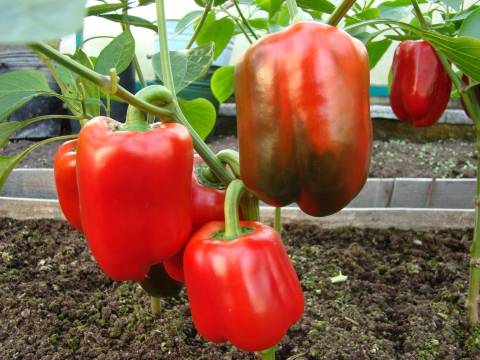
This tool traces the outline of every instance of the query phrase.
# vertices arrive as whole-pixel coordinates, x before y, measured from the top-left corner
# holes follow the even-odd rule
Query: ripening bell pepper
[[[71,140],[62,144],[57,151],[54,160],[54,173],[56,189],[60,206],[63,213],[68,222],[78,230],[82,231],[82,227],[78,193],[76,171],[76,156],[77,140]]]
[[[417,127],[427,127],[436,123],[447,107],[451,90],[452,82],[431,45],[423,40],[408,40],[400,43],[395,52],[392,65],[392,79],[390,97],[390,103],[393,111],[400,120],[408,122]]]
[[[248,49],[236,68],[235,80],[241,177],[248,188],[262,200],[271,205],[280,207],[296,201],[303,211],[312,216],[325,216],[340,210],[356,196],[365,183],[369,169],[372,141],[372,127],[369,113],[369,69],[367,51],[363,44],[343,31],[332,26],[311,22],[303,22],[294,25],[282,31],[266,36],[255,43]]]
[[[278,233],[271,228],[258,222],[241,220],[240,225],[249,232],[233,240],[216,240],[216,235],[225,228],[225,222],[209,222],[198,230],[187,245],[184,256],[185,283],[194,324],[201,335],[206,339],[213,342],[221,342],[228,341],[244,351],[261,351],[276,345],[285,334],[289,326],[297,322],[302,316],[304,309],[303,295],[298,278],[279,237]]]
[[[200,174],[198,173],[201,169],[203,163],[199,155],[194,155],[194,168],[192,174],[191,191],[192,189],[192,234],[202,226],[208,222],[217,220],[219,221],[224,220],[224,212],[225,188],[216,188],[203,183],[200,179]],[[183,259],[184,249],[164,262],[165,269],[170,276],[177,281],[184,282]]]
[[[177,281],[170,277],[166,271],[163,263],[152,265],[148,274],[144,280],[140,282],[141,287],[151,296],[158,298],[173,297],[178,295],[183,287],[182,283]]]
[[[107,117],[98,117],[89,121],[82,129],[79,136],[77,154],[77,175],[83,228],[86,238],[94,256],[103,271],[114,280],[144,280],[151,266],[159,263],[181,250],[188,239],[191,229],[191,175],[193,163],[193,150],[192,141],[186,128],[181,125],[172,123],[151,125],[146,131],[121,131],[121,124]]]

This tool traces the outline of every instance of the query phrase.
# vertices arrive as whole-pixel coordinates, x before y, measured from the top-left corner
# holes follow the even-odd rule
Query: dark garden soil
[[[372,162],[369,177],[427,177],[450,178],[467,178],[475,176],[476,155],[474,143],[466,140],[453,139],[422,143],[410,142],[406,140],[392,140],[386,141],[374,140]],[[59,144],[48,144],[28,156],[19,166],[31,168],[36,167],[52,167],[54,154]],[[236,137],[232,136],[224,136],[211,141],[210,145],[215,152],[227,148],[237,149]],[[32,143],[28,141],[9,142],[4,150],[3,154],[16,154]]]
[[[277,359],[480,359],[480,329],[467,327],[464,305],[469,260],[468,249],[472,233],[471,229],[465,230],[425,232],[345,229],[323,230],[315,226],[292,224],[284,227],[284,241],[303,285],[306,302],[306,312],[301,322],[291,328],[279,347]],[[114,283],[104,276],[93,261],[81,235],[62,221],[19,221],[0,218],[0,359],[254,359],[256,355],[239,352],[229,345],[215,345],[204,342],[193,327],[184,291],[178,299],[165,299],[162,316],[155,318],[150,315],[148,298],[136,283]],[[332,284],[329,278],[341,271],[349,277],[346,281]]]

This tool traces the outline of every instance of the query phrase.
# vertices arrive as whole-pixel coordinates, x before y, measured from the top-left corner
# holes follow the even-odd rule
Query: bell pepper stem
[[[151,311],[152,315],[156,316],[160,315],[161,311],[161,298],[151,296]]]
[[[256,221],[260,221],[259,202],[258,198],[251,193],[247,193],[242,199],[240,204],[241,206],[243,218],[246,220]]]
[[[276,348],[274,347],[271,348],[263,351],[261,353],[262,360],[275,360],[275,358]]]
[[[229,184],[226,192],[224,212],[225,212],[225,240],[231,240],[236,239],[242,235],[242,230],[240,224],[239,217],[239,213],[238,209],[240,200],[245,193],[246,193],[246,189],[242,181],[238,179],[236,179]]]
[[[275,209],[274,224],[274,228],[280,235],[281,233],[281,227],[282,229],[281,220],[281,209],[280,207],[276,207]]]
[[[328,20],[327,23],[328,24],[332,26],[336,26],[347,13],[349,10],[354,4],[356,0],[343,0],[337,7]]]
[[[164,107],[172,104],[173,100],[172,94],[166,87],[159,85],[152,85],[142,89],[135,95],[140,99],[148,103]],[[144,112],[136,107],[129,104],[127,111],[125,125],[122,130],[144,131],[149,129]]]

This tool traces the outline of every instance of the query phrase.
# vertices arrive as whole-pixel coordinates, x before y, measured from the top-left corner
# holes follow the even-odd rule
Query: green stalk
[[[337,7],[328,20],[327,23],[328,24],[332,26],[337,26],[340,21],[347,13],[351,7],[352,7],[356,0],[343,0],[341,4]]]
[[[242,12],[237,0],[232,0],[233,4],[234,4],[239,15],[242,20],[242,21],[255,39],[256,40],[260,39],[259,38],[256,34],[252,27],[250,25]]]
[[[475,219],[474,235],[470,251],[471,258],[470,263],[470,275],[468,292],[466,306],[470,323],[474,325],[478,323],[478,314],[480,283],[480,158],[477,158],[477,177],[475,210],[476,214]],[[474,122],[476,130],[476,153],[480,155],[480,106],[477,102],[473,89],[464,90],[464,85],[462,81],[453,70],[446,56],[439,51],[435,49],[437,55],[444,68],[447,72],[458,92],[463,100],[468,113],[472,118]],[[415,12],[421,24],[422,28],[428,29],[428,24],[425,20],[416,0],[411,0]]]
[[[293,23],[297,20],[299,13],[298,5],[297,4],[295,0],[286,0],[287,5],[289,14],[290,16],[291,23]]]
[[[271,348],[263,351],[261,353],[262,360],[275,360],[275,356],[276,348],[274,347]]]
[[[165,86],[171,91],[175,105],[175,119],[187,128],[191,136],[194,143],[195,149],[198,153],[221,181],[227,184],[235,178],[225,169],[223,165],[191,126],[183,114],[177,102],[172,73],[168,46],[166,24],[164,6],[164,0],[156,0],[157,20],[160,47],[161,67]]]
[[[161,305],[161,299],[153,296],[151,296],[151,311],[152,315],[156,316],[160,315],[162,306]]]
[[[195,41],[205,22],[209,12],[211,10],[214,0],[210,0],[205,7],[201,18],[192,36],[186,46],[185,49],[190,49],[193,45]]]
[[[196,150],[218,177],[227,185],[233,178],[226,170],[221,163],[194,130],[181,112],[177,103],[174,111],[152,105],[138,98],[119,85],[117,85],[114,94],[129,104],[134,106],[143,111],[159,117],[166,121],[174,120],[186,126],[191,135]],[[108,94],[111,93],[112,89],[110,77],[99,74],[64,55],[55,49],[44,43],[40,42],[30,44],[31,48],[43,54],[97,85]]]
[[[242,235],[242,230],[240,225],[238,208],[240,200],[245,193],[246,193],[246,189],[242,181],[238,179],[231,182],[228,186],[226,193],[224,210],[225,212],[225,240],[231,240],[236,239]]]
[[[276,207],[275,209],[274,224],[274,228],[280,235],[281,233],[281,228],[282,230],[281,221],[281,209],[280,207]]]

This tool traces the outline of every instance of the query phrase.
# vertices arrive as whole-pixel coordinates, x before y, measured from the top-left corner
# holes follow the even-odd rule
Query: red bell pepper
[[[332,26],[311,22],[304,22],[293,25],[285,30],[264,37],[251,46],[237,65],[235,77],[240,164],[241,176],[247,187],[264,202],[279,208],[295,201],[303,211],[314,216],[325,216],[340,210],[356,196],[365,183],[369,169],[372,141],[372,130],[369,105],[369,69],[367,51],[362,43],[345,32]]]
[[[410,123],[417,127],[427,127],[436,123],[447,107],[450,96],[452,82],[431,45],[423,40],[408,40],[400,43],[395,52],[392,67],[392,81],[390,99],[392,109],[399,119]]]
[[[198,172],[200,169],[202,160],[199,155],[195,155],[194,160],[194,168],[192,174],[191,191],[192,189],[192,234],[207,222],[217,220],[224,220],[224,211],[225,189],[212,187],[205,184],[200,181]],[[177,281],[184,282],[183,259],[184,249],[170,258],[164,261],[165,269],[170,276]]]
[[[227,340],[244,351],[260,351],[271,347],[278,343],[285,334],[289,326],[298,321],[302,315],[304,308],[302,290],[294,269],[286,253],[278,234],[271,228],[258,222],[248,221],[241,221],[240,226],[250,232],[233,240],[215,240],[225,227],[224,222],[210,222],[197,231],[186,247],[184,259],[185,282],[194,324],[201,335],[209,341],[222,342]]]
[[[121,131],[121,124],[107,117],[98,117],[89,121],[82,129],[79,136],[77,155],[77,171],[82,223],[86,238],[97,261],[104,272],[114,280],[144,280],[151,266],[161,262],[181,250],[188,239],[191,228],[191,175],[193,163],[193,150],[192,141],[185,127],[173,123],[152,125],[147,131]]]
[[[82,225],[81,221],[79,201],[76,172],[76,156],[77,140],[71,140],[62,144],[57,150],[54,161],[54,172],[55,182],[59,203],[63,213],[68,222],[82,232]]]

